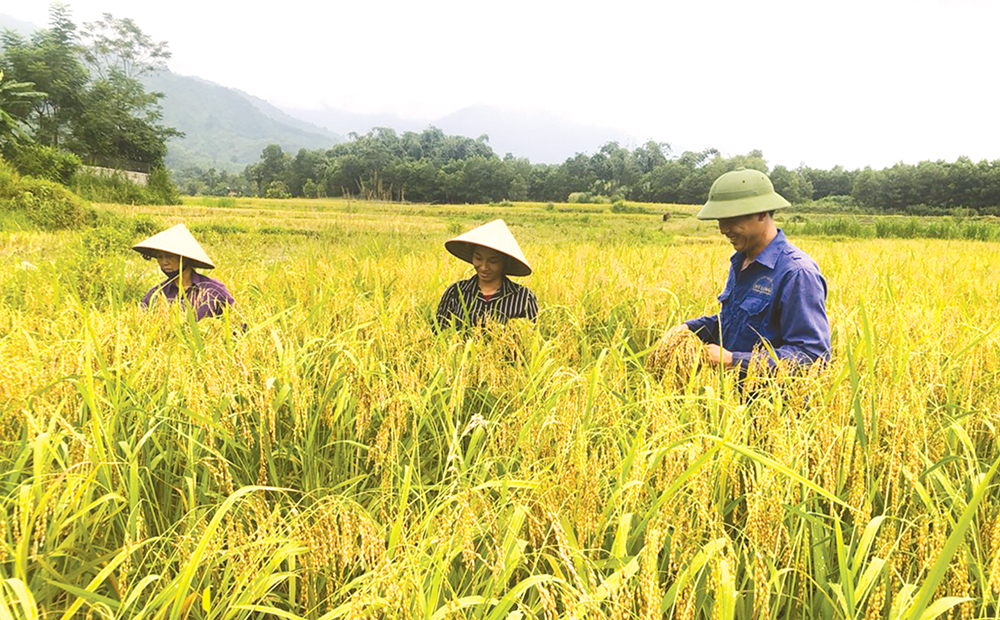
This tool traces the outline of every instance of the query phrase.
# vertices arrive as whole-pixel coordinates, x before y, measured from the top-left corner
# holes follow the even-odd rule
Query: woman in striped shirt
[[[530,276],[531,269],[516,241],[503,220],[497,219],[450,240],[445,245],[449,252],[462,260],[472,264],[476,272],[471,278],[454,283],[446,290],[441,299],[436,314],[437,326],[441,328],[452,326],[482,325],[489,319],[504,323],[513,318],[526,318],[533,321],[537,317],[538,307],[534,294],[526,287],[512,282],[507,276]]]

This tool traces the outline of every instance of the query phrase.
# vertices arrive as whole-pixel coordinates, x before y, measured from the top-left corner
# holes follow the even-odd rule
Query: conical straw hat
[[[496,219],[447,241],[445,245],[448,251],[465,262],[472,263],[472,257],[475,245],[492,249],[505,255],[511,259],[507,263],[505,275],[520,276],[530,275],[532,271],[517,242],[505,223],[502,219]]]
[[[148,258],[152,258],[152,252],[161,251],[179,255],[185,259],[185,264],[197,268],[210,269],[216,267],[211,260],[183,223],[151,236],[131,247]]]

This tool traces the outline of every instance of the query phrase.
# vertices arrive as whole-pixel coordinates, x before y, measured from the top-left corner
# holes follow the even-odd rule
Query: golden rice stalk
[[[647,358],[646,363],[646,369],[656,378],[660,380],[672,380],[675,387],[681,388],[698,369],[709,362],[704,343],[693,333],[687,329],[674,328],[667,331]]]

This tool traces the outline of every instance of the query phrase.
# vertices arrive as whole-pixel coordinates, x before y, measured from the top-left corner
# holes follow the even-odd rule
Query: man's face
[[[752,214],[748,215],[718,219],[719,231],[726,236],[736,251],[747,252],[757,247],[766,234],[767,230],[766,222],[767,216],[763,214]]]

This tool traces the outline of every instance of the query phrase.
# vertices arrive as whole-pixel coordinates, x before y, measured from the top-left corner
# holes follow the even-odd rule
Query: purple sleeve
[[[198,295],[198,300],[196,306],[197,319],[201,319],[207,316],[217,316],[223,313],[225,307],[234,304],[235,300],[226,287],[221,282],[213,281],[208,283],[201,285]]]
[[[780,336],[782,344],[773,350],[779,362],[785,360],[807,365],[821,359],[828,359],[831,346],[829,324],[825,308],[826,288],[825,279],[816,271],[803,269],[792,272],[781,293],[779,313],[781,330]],[[748,352],[733,352],[733,363],[746,370],[753,353]],[[767,355],[768,365],[773,366],[776,360]]]
[[[718,314],[715,314],[685,321],[684,324],[706,344],[719,344],[719,319]]]
[[[144,296],[141,303],[144,308],[148,308],[151,301],[153,295],[159,288],[159,286],[155,286],[149,290]]]

